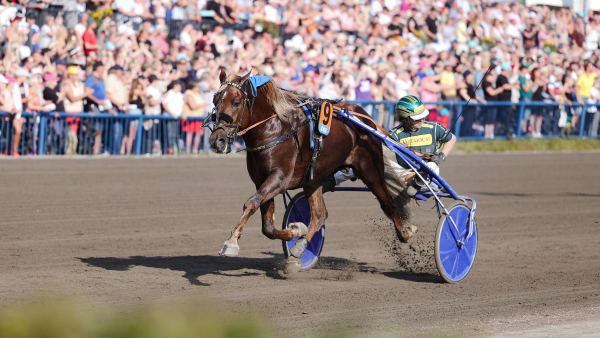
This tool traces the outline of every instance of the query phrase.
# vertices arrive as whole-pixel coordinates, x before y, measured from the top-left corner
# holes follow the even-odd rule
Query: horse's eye
[[[240,101],[235,101],[231,104],[235,107],[239,107],[241,103]]]

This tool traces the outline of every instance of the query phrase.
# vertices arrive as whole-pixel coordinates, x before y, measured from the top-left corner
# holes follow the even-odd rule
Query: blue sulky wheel
[[[300,192],[294,196],[288,205],[283,220],[282,228],[287,230],[290,223],[301,222],[308,226],[310,222],[310,210],[308,201],[303,192]],[[301,270],[306,270],[312,268],[317,262],[324,243],[324,237],[325,225],[323,225],[320,230],[316,233],[307,247],[306,251],[300,259],[301,263]],[[290,250],[295,244],[298,238],[295,238],[289,241],[282,241],[283,249],[286,258],[290,257]]]
[[[437,268],[442,278],[449,283],[457,283],[467,276],[474,262],[477,250],[477,230],[475,220],[473,220],[472,234],[468,237],[469,227],[470,209],[464,202],[457,202],[448,208],[449,215],[444,215],[440,218],[436,233],[435,246],[435,255]],[[450,218],[451,216],[456,224],[456,229]]]

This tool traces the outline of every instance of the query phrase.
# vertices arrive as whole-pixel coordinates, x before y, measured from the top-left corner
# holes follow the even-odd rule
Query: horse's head
[[[219,77],[220,78],[221,86],[214,96],[213,101],[215,107],[213,111],[207,118],[204,125],[211,130],[210,143],[212,149],[218,153],[229,153],[235,137],[242,126],[246,124],[249,117],[252,104],[252,98],[248,91],[249,89],[248,80],[250,72],[241,77],[237,76],[227,79],[226,73],[222,70]]]

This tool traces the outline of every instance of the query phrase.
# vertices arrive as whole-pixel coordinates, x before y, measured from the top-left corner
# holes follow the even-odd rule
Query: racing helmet
[[[403,97],[396,103],[395,108],[395,113],[397,118],[402,119],[410,118],[414,120],[419,120],[424,118],[429,115],[429,111],[425,107],[423,103],[420,99],[412,95],[408,95]]]

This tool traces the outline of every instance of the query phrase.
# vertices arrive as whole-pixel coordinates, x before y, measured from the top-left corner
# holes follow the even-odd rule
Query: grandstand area
[[[421,97],[431,112],[429,119],[451,127],[459,137],[476,139],[540,137],[597,137],[600,114],[595,114],[600,97],[600,85],[597,79],[599,63],[600,17],[594,4],[572,8],[555,7],[553,1],[532,1],[529,7],[518,1],[416,1],[412,0],[362,1],[147,1],[109,1],[4,1],[0,7],[0,76],[0,154],[8,156],[51,154],[182,154],[207,150],[200,121],[210,111],[220,69],[239,74],[249,71],[270,76],[280,87],[316,97],[358,101],[385,127],[393,127],[392,103],[407,93]]]

